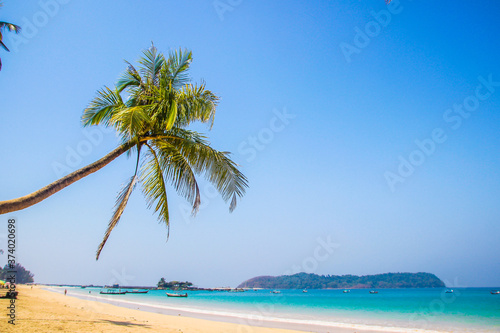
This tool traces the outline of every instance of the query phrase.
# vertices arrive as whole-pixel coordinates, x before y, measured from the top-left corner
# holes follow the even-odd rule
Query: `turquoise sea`
[[[69,295],[116,304],[132,308],[162,313],[216,319],[251,325],[293,328],[321,332],[332,332],[337,327],[347,327],[377,331],[408,332],[500,332],[500,295],[490,295],[491,288],[458,288],[452,293],[445,293],[445,289],[379,289],[377,294],[370,294],[368,290],[352,290],[348,293],[338,290],[308,290],[307,294],[299,290],[280,290],[280,294],[274,294],[267,290],[251,290],[243,292],[190,291],[187,298],[172,298],[166,296],[165,291],[153,290],[146,294],[99,295],[100,288],[67,288]],[[62,292],[65,288],[49,288],[55,291]]]

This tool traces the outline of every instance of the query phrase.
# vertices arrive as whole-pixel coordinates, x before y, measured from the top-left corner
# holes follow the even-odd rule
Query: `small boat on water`
[[[111,290],[101,291],[100,290],[100,294],[113,295],[122,295],[127,293],[127,291],[115,290],[113,290],[109,289]]]
[[[302,291],[303,293],[307,293],[308,292],[307,289],[303,289]]]
[[[447,293],[453,293],[454,292],[453,289],[448,289],[444,292]]]
[[[350,290],[346,290],[348,289],[344,290],[343,289],[343,293],[350,293]]]
[[[273,290],[272,292],[271,290],[271,293],[276,294],[280,294],[281,292],[277,290]]]
[[[500,294],[500,290],[491,290],[490,293],[494,295],[499,294]]]
[[[378,291],[371,290],[369,293],[372,294],[378,294]]]
[[[144,294],[149,292],[149,290],[141,290],[133,289],[135,290],[127,291],[125,292],[128,293],[138,293],[143,294],[144,292]]]
[[[183,294],[173,293],[167,293],[165,294],[169,297],[188,297],[188,294],[187,293]]]

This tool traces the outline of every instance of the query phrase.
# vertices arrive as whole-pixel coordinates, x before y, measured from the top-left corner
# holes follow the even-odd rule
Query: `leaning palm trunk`
[[[131,143],[126,145],[123,145],[117,148],[99,160],[72,173],[46,186],[41,189],[30,194],[19,198],[0,202],[0,214],[3,214],[24,209],[42,201],[47,198],[68,186],[81,179],[99,170],[131,148]]]

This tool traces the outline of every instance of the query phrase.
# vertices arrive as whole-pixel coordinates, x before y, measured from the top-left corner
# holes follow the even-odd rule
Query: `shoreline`
[[[296,318],[273,317],[250,313],[222,311],[212,309],[196,308],[149,303],[139,300],[113,298],[75,293],[69,288],[39,285],[33,287],[22,285],[18,286],[19,296],[16,302],[16,332],[52,332],[56,331],[71,332],[140,332],[144,330],[159,332],[190,332],[219,333],[223,332],[252,333],[297,333],[302,332],[335,333],[377,333],[383,332],[442,333],[451,331],[399,327],[394,323],[389,322],[385,325],[375,325],[355,324],[330,321],[308,320]],[[8,318],[4,314],[0,325],[0,332],[12,330],[12,325],[7,325]],[[0,306],[7,306],[8,300],[0,300]],[[64,289],[68,289],[68,294],[64,296]]]
[[[53,332],[103,332],[118,333],[125,332],[212,333],[281,333],[318,332],[310,329],[296,330],[279,327],[267,327],[222,321],[223,318],[211,318],[203,319],[185,315],[181,313],[168,315],[154,311],[148,311],[126,307],[95,300],[89,300],[76,297],[72,295],[44,289],[45,285],[35,286],[18,285],[16,289],[20,292],[16,301],[16,315],[15,326],[9,324],[7,315],[1,315],[0,328],[1,333],[11,331],[32,333]],[[351,329],[335,329],[334,331],[340,333],[367,333],[372,331],[366,331]],[[0,300],[0,306],[7,306],[9,299]],[[333,332],[329,330],[323,332]]]
[[[269,317],[256,314],[246,313],[238,313],[222,311],[214,311],[201,309],[178,307],[140,302],[99,296],[68,293],[68,296],[84,300],[112,305],[133,310],[159,314],[169,316],[191,318],[216,322],[232,324],[238,326],[238,332],[255,332],[247,328],[242,331],[241,327],[263,328],[267,328],[291,330],[294,332],[309,332],[328,333],[333,331],[341,333],[377,333],[375,332],[400,333],[410,332],[417,333],[441,333],[441,331],[399,327],[357,324],[337,322],[329,322],[314,320],[307,320],[276,317]],[[47,291],[60,294],[63,288],[53,287],[47,290],[44,286],[43,288]]]

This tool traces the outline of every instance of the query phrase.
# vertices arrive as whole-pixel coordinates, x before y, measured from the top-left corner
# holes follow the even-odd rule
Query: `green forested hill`
[[[237,288],[258,288],[281,289],[331,289],[340,288],[344,289],[367,288],[444,288],[445,284],[434,274],[426,273],[389,273],[374,275],[359,276],[351,275],[336,276],[334,275],[320,275],[304,273],[293,274],[295,275],[271,276],[261,276],[250,279],[240,284]]]

